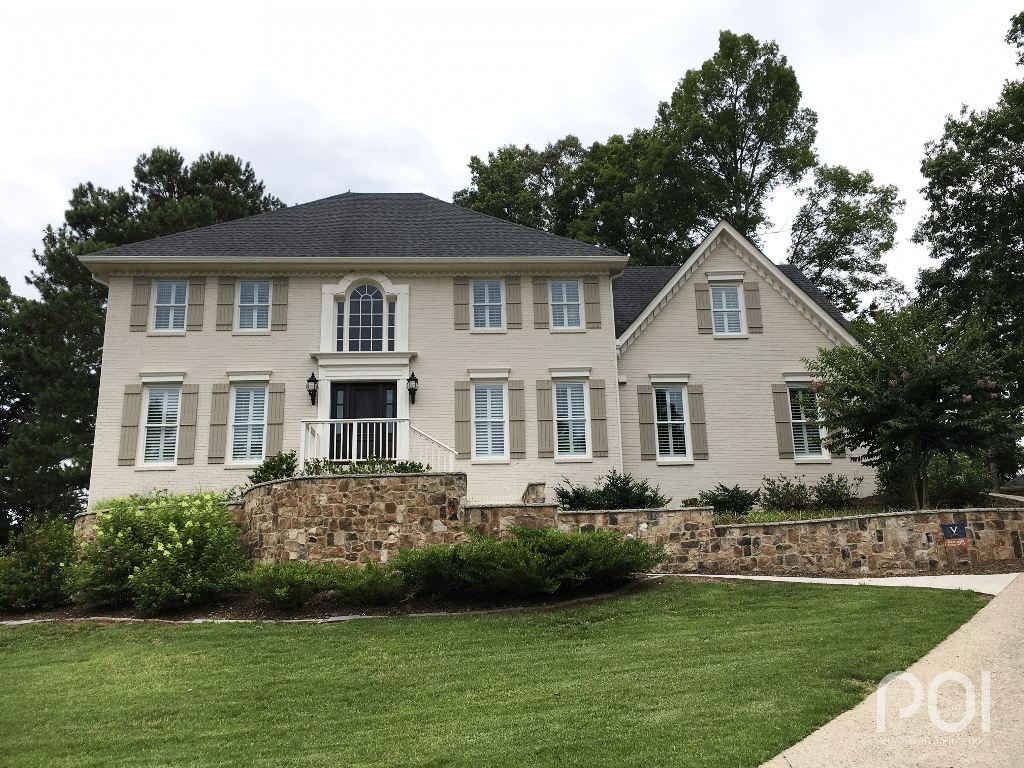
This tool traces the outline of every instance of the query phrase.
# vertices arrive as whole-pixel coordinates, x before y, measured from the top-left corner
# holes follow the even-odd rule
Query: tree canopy
[[[90,473],[101,360],[106,294],[106,287],[94,281],[77,257],[90,252],[251,215],[283,206],[277,198],[266,194],[250,165],[233,156],[210,152],[187,165],[176,149],[158,147],[136,159],[131,189],[108,190],[85,182],[74,189],[62,225],[45,229],[41,252],[32,252],[40,268],[27,279],[40,293],[39,301],[11,296],[6,282],[0,288],[0,409],[0,515],[13,520],[48,514],[70,516],[81,510]]]

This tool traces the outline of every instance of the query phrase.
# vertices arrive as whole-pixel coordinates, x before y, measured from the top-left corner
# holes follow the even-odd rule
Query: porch
[[[325,459],[342,463],[361,463],[372,458],[419,462],[430,467],[434,472],[453,472],[455,465],[455,450],[414,427],[409,418],[365,418],[361,419],[337,419],[303,420],[299,456],[300,467],[309,459]]]

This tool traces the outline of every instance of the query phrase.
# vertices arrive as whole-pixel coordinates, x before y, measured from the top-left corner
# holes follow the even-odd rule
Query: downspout
[[[619,349],[618,340],[615,334],[614,301],[614,290],[613,286],[614,280],[622,274],[624,270],[619,270],[616,274],[610,275],[609,286],[609,305],[612,311],[612,321],[613,337],[612,350],[615,372],[616,422],[618,449],[618,474],[624,474],[624,449],[622,435],[622,418],[620,396],[619,367]]]

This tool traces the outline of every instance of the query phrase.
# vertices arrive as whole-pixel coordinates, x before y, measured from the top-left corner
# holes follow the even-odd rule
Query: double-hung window
[[[578,280],[550,280],[550,287],[551,327],[557,329],[577,329],[582,327],[581,321],[582,317],[580,295],[580,284]]]
[[[154,330],[161,331],[169,331],[184,330],[187,305],[187,281],[156,281],[154,312]]]
[[[145,433],[143,459],[144,463],[173,463],[176,459],[179,411],[181,392],[180,387],[150,387],[146,389],[145,426]]]
[[[259,281],[241,280],[239,286],[238,321],[238,330],[268,330],[270,314],[270,294],[271,290],[269,281]]]
[[[337,304],[337,320],[336,329],[337,351],[368,352],[395,351],[395,334],[396,300],[386,298],[380,289],[370,284],[362,284],[353,289],[347,297],[347,315],[345,299],[338,299]]]
[[[503,328],[502,307],[502,284],[500,280],[478,280],[471,283],[472,308],[472,328],[477,329],[499,329]]]
[[[554,390],[556,453],[557,457],[581,457],[589,455],[588,443],[587,386],[584,382],[556,382],[552,385]]]
[[[504,383],[473,384],[473,458],[490,459],[504,459],[508,458],[506,388]]]
[[[678,459],[689,458],[686,435],[685,386],[654,386],[655,417],[658,458]]]
[[[795,457],[817,457],[825,455],[822,443],[821,428],[816,424],[817,410],[813,403],[815,396],[809,389],[801,387],[789,387],[791,419]]]
[[[267,395],[267,388],[263,386],[239,386],[234,389],[231,442],[231,461],[246,462],[261,461],[264,457]]]
[[[736,285],[729,285],[717,286],[713,285],[710,287],[713,322],[713,330],[715,334],[742,334],[740,291],[740,287]]]

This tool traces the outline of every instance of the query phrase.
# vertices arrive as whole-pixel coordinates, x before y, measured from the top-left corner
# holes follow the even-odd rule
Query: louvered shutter
[[[552,384],[550,380],[536,382],[537,396],[538,443],[538,458],[554,458],[554,439],[552,393]]]
[[[227,427],[229,411],[229,403],[230,385],[226,383],[214,383],[212,391],[210,428],[208,450],[208,464],[224,464],[227,441]]]
[[[535,329],[545,329],[549,328],[549,296],[548,281],[547,277],[533,276],[533,283],[534,325]]]
[[[506,328],[511,329],[522,329],[521,291],[520,276],[507,276],[504,278],[505,284],[506,310],[507,311],[506,322]]]
[[[471,423],[470,382],[466,381],[460,382],[456,381],[455,386],[455,446],[457,459],[469,459],[471,455]]]
[[[271,322],[270,329],[273,331],[287,331],[288,296],[289,292],[289,279],[285,276],[278,276],[273,279],[271,316]]]
[[[234,326],[234,312],[235,278],[231,276],[220,276],[218,284],[218,296],[216,326],[217,331],[232,331]]]
[[[791,404],[788,384],[772,384],[772,390],[773,404],[777,437],[778,453],[780,459],[794,459],[794,445],[792,425]]]
[[[713,323],[710,292],[710,285],[707,283],[694,283],[695,292],[697,323],[698,333],[705,334],[711,334],[713,331]]]
[[[186,331],[201,331],[203,327],[203,321],[205,298],[206,277],[202,276],[190,277],[187,295]]]
[[[608,436],[606,412],[606,399],[605,382],[601,380],[590,380],[589,384],[592,449],[592,457],[597,458],[604,458],[608,456]]]
[[[182,465],[194,465],[197,414],[198,406],[198,384],[182,385],[179,418],[177,456],[177,464]]]
[[[285,383],[271,383],[268,388],[265,456],[272,456],[283,451],[283,437],[285,414]]]
[[[454,330],[467,330],[470,328],[469,321],[469,301],[470,297],[469,278],[465,276],[458,276],[453,279],[454,299]]]
[[[598,276],[585,276],[582,281],[584,298],[586,327],[589,329],[601,328],[600,282]]]
[[[763,333],[763,324],[760,301],[759,284],[756,282],[748,282],[744,284],[744,298],[747,322],[747,329],[749,333]]]
[[[510,459],[526,459],[525,444],[525,383],[521,380],[510,380],[508,383],[509,399]]]
[[[118,462],[119,466],[130,466],[135,464],[138,446],[138,430],[141,411],[142,385],[125,385]]]
[[[709,456],[704,403],[703,385],[687,385],[691,440],[692,458],[696,460],[708,460]]]
[[[641,460],[655,460],[657,456],[657,451],[653,389],[652,385],[637,385]]]
[[[151,300],[151,283],[148,277],[135,277],[133,281],[131,310],[130,315],[130,332],[145,332],[148,328],[148,313]]]

